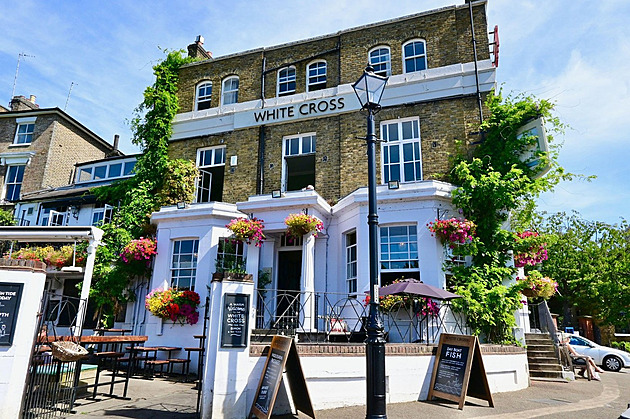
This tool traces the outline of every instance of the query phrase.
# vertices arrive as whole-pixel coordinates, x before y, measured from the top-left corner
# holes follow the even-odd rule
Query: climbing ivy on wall
[[[469,266],[457,266],[447,261],[446,267],[452,274],[449,285],[464,298],[453,300],[455,309],[466,313],[468,324],[475,334],[484,336],[487,341],[495,343],[514,343],[512,329],[515,325],[514,313],[521,305],[523,284],[512,282],[516,270],[508,265],[514,245],[516,232],[531,222],[536,198],[540,193],[551,190],[561,180],[570,180],[574,175],[565,172],[557,163],[558,148],[553,141],[553,134],[561,132],[564,127],[552,113],[553,106],[550,102],[523,95],[503,97],[500,92],[496,95],[491,94],[485,102],[490,115],[480,126],[484,139],[469,157],[463,155],[458,157],[450,174],[450,181],[459,187],[453,194],[453,204],[461,211],[462,215],[477,225],[475,241],[455,247],[452,252],[457,255],[472,255],[473,263]],[[537,168],[530,167],[520,158],[536,143],[536,137],[529,135],[517,135],[518,128],[539,117],[544,117],[551,151],[545,153],[539,152],[532,156],[551,167],[548,173],[539,178]]]
[[[131,124],[133,133],[132,142],[141,148],[142,154],[138,159],[135,168],[135,176],[112,185],[99,188],[93,191],[100,202],[118,203],[118,208],[111,222],[102,226],[104,232],[103,245],[98,248],[94,273],[94,281],[89,297],[94,299],[107,319],[111,319],[114,312],[134,296],[128,289],[133,278],[150,275],[150,269],[139,273],[134,266],[123,263],[120,258],[121,250],[133,239],[154,235],[154,229],[150,224],[150,215],[162,206],[182,202],[192,202],[194,195],[195,180],[198,174],[195,164],[187,160],[171,160],[168,155],[168,140],[172,132],[172,122],[178,110],[177,89],[180,67],[194,60],[182,55],[183,51],[167,51],[164,59],[153,67],[155,82],[145,89],[143,102],[136,108]]]

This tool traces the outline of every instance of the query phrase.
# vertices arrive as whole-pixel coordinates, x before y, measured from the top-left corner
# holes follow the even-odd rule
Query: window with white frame
[[[370,51],[368,54],[369,56],[369,61],[370,65],[374,68],[374,73],[381,76],[391,76],[391,59],[390,48],[386,46],[378,46]]]
[[[381,279],[381,286],[391,283],[396,279],[401,278],[414,278],[419,279],[419,265],[417,233],[417,225],[380,226],[380,257]]]
[[[306,133],[283,138],[283,190],[288,191],[299,190],[308,186],[315,186],[315,165],[316,133]]]
[[[63,226],[67,225],[68,215],[68,207],[62,206],[64,207],[43,208],[41,212],[39,225],[46,226]]]
[[[196,274],[198,255],[199,240],[195,239],[186,239],[182,240],[174,240],[173,244],[171,270],[171,286],[176,287],[181,290],[194,290]]]
[[[345,240],[346,256],[345,260],[346,266],[346,289],[348,294],[356,294],[357,290],[357,238],[356,231],[345,233]]]
[[[121,178],[133,176],[133,172],[136,162],[136,157],[120,159],[106,162],[106,161],[77,166],[75,183],[79,183]]]
[[[282,96],[289,95],[295,93],[296,89],[296,68],[293,66],[289,66],[291,67],[284,68],[278,71],[278,76],[277,95]]]
[[[21,188],[23,180],[25,165],[9,165],[7,169],[5,180],[4,197],[5,201],[18,201],[20,197]]]
[[[383,121],[381,124],[381,151],[383,182],[386,183],[390,181],[411,182],[422,180],[422,163],[421,148],[419,126],[419,118],[415,117],[411,118],[400,119],[393,121]]]
[[[14,140],[14,144],[30,144],[32,141],[35,123],[19,123],[17,126],[16,135]]]
[[[238,103],[238,99],[239,79],[237,76],[232,76],[225,79],[222,84],[222,89],[221,104],[224,105],[234,104]]]
[[[208,109],[211,107],[212,82],[208,81],[204,81],[197,86],[196,95],[196,111]]]
[[[97,226],[107,224],[111,221],[113,214],[113,206],[106,204],[96,204],[93,210],[92,215],[92,225]]]
[[[223,272],[228,271],[233,272],[245,272],[245,253],[244,251],[245,247],[243,242],[229,238],[222,238],[219,240],[216,264],[216,272]]]
[[[426,45],[425,41],[417,39],[409,41],[403,45],[403,69],[404,73],[408,73],[425,70],[427,68]]]
[[[320,90],[326,88],[327,76],[327,65],[326,61],[320,60],[312,63],[307,66],[307,90],[308,92]]]
[[[196,202],[201,203],[201,202],[222,201],[223,188],[225,168],[225,161],[226,155],[225,146],[198,149],[197,154],[197,166],[200,172],[197,181]]]

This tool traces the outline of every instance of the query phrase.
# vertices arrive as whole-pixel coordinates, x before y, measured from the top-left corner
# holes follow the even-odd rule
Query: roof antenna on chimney
[[[75,83],[73,82],[71,82],[71,84],[67,97],[63,111],[65,112],[67,107],[71,92],[73,87]]]
[[[23,57],[27,57],[34,58],[36,57],[32,55],[28,55],[23,52],[19,54],[17,64],[13,87],[11,98],[12,99],[13,99],[15,95],[15,91],[18,75],[19,70],[20,62]]]

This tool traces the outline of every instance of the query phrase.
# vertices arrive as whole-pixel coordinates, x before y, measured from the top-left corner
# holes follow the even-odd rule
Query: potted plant
[[[11,253],[11,258],[21,260],[31,260],[44,262],[48,268],[54,268],[57,270],[67,266],[72,266],[73,262],[73,255],[75,251],[74,247],[69,245],[54,247],[49,245],[41,247],[26,247],[18,250]],[[86,254],[85,246],[76,246],[80,247],[77,251],[74,257],[74,263],[78,266],[85,266]]]
[[[307,234],[312,233],[315,238],[317,234],[323,231],[323,222],[315,216],[301,213],[292,213],[287,216],[284,221],[287,227],[287,235],[293,238],[297,239]]]
[[[450,218],[452,219],[442,220],[436,219],[436,220],[427,224],[428,229],[444,244],[448,244],[451,249],[455,248],[457,245],[469,243],[473,240],[475,234],[476,226],[472,221],[466,220],[460,220],[456,218]]]
[[[528,298],[538,298],[548,299],[556,293],[558,285],[557,282],[547,277],[543,277],[539,271],[531,270],[525,278],[517,278],[517,281],[522,284],[523,287],[521,292]]]
[[[145,298],[145,306],[147,310],[157,317],[164,319],[169,319],[182,325],[188,324],[193,325],[197,323],[199,318],[199,314],[197,309],[200,303],[200,298],[197,292],[186,290],[179,290],[176,288],[163,289],[159,288],[151,291]]]
[[[234,239],[249,244],[254,243],[257,248],[261,246],[265,236],[263,232],[264,228],[264,221],[254,217],[250,219],[249,218],[241,217],[242,218],[232,219],[226,226],[233,234]]]

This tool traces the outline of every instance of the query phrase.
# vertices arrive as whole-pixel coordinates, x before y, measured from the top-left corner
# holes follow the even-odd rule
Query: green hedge
[[[611,346],[616,349],[620,349],[625,351],[630,352],[630,342],[622,341],[618,341],[620,342],[613,342],[612,341]]]

